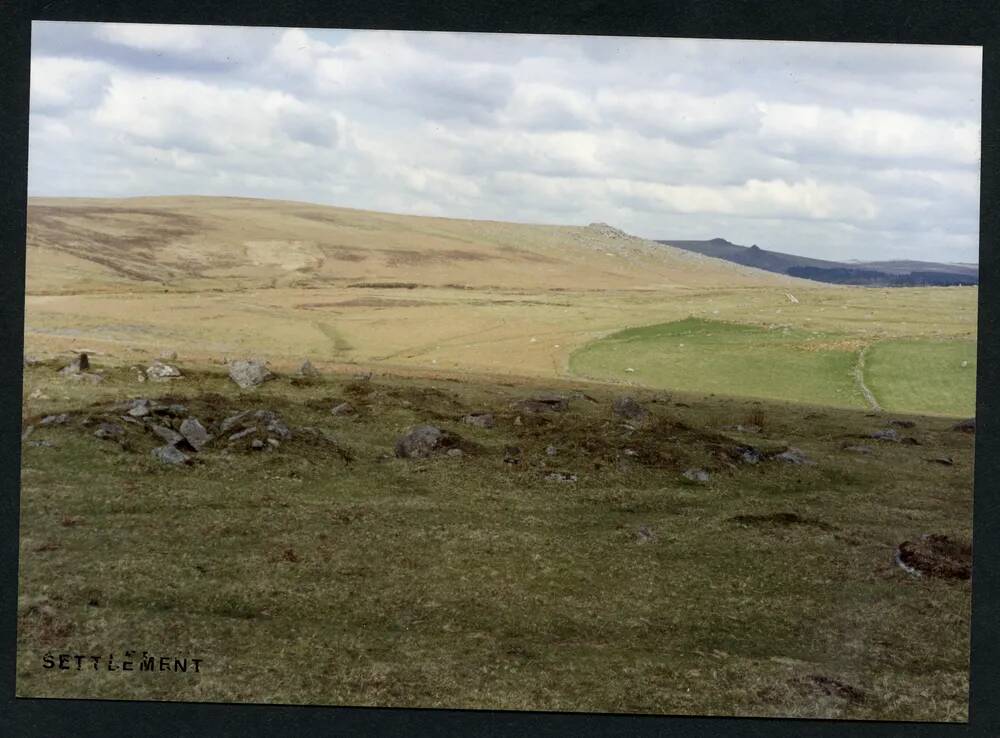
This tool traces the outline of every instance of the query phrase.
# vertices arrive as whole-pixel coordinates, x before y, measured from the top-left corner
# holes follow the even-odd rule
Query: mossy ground
[[[36,428],[27,441],[49,440],[52,448],[22,444],[20,595],[46,599],[48,609],[23,607],[19,613],[17,683],[18,696],[959,721],[967,719],[970,582],[911,577],[893,563],[894,546],[927,532],[970,540],[973,437],[951,431],[948,418],[911,415],[918,446],[858,440],[887,421],[856,410],[678,392],[633,391],[653,414],[646,428],[630,432],[610,411],[615,388],[589,383],[451,382],[376,376],[369,384],[333,374],[310,384],[281,379],[242,393],[215,367],[184,367],[186,377],[172,384],[140,384],[123,368],[107,368],[108,380],[97,386],[68,383],[46,365],[25,369],[26,422],[57,411],[78,413],[68,425]],[[352,452],[349,462],[332,449],[288,443],[275,451],[252,453],[209,446],[191,468],[164,468],[150,456],[151,438],[125,450],[78,426],[78,415],[129,397],[170,395],[206,417],[252,407],[276,410],[291,427],[325,428]],[[45,653],[123,653],[126,649],[204,659],[200,674],[44,670]],[[452,430],[479,447],[460,458],[396,459],[393,442],[407,427],[425,421]],[[719,450],[728,443],[799,447],[817,462],[814,466],[734,464]],[[510,403],[540,390],[581,391],[565,413],[517,416]],[[464,412],[495,411],[497,428],[474,428],[459,422]],[[761,434],[741,436],[720,429],[750,419],[764,426]],[[708,484],[691,483],[680,475],[690,465],[711,470]],[[359,407],[355,416],[333,417],[328,409],[343,399]],[[573,472],[576,483],[549,482],[549,471]],[[843,450],[844,442],[871,444],[869,456]],[[520,464],[504,463],[507,445],[521,448]],[[923,460],[941,454],[955,459],[951,467]],[[50,399],[30,399],[36,388]]]

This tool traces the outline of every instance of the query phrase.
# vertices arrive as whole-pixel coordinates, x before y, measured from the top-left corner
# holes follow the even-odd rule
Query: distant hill
[[[967,264],[946,264],[908,260],[861,262],[856,261],[838,262],[818,259],[765,250],[753,245],[749,247],[731,243],[721,237],[706,241],[678,240],[657,240],[662,244],[747,266],[795,277],[830,283],[882,287],[978,285],[978,266]]]
[[[778,286],[796,284],[794,279],[638,239],[604,224],[569,226],[508,223],[393,214],[294,202],[246,198],[178,196],[113,199],[29,198],[27,213],[27,291],[31,294],[63,294],[77,292],[192,290],[239,290],[260,287],[310,288],[390,284],[475,287],[656,290],[671,287],[713,287]]]

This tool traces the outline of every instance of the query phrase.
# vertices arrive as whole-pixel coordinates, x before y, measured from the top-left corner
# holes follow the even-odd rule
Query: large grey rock
[[[164,464],[173,465],[181,465],[190,463],[190,457],[189,457],[173,445],[168,445],[159,447],[153,449],[152,455]]]
[[[165,442],[168,445],[175,445],[185,440],[181,434],[168,427],[156,424],[148,425],[150,431]]]
[[[461,420],[466,424],[487,429],[495,427],[495,418],[493,414],[485,412],[479,412],[466,415]]]
[[[628,420],[642,422],[649,416],[649,411],[641,405],[633,398],[628,396],[615,399],[612,404],[612,409],[615,415],[622,417]]]
[[[242,389],[248,389],[259,385],[267,381],[274,379],[275,375],[262,363],[251,360],[237,360],[229,364],[229,377]]]
[[[427,458],[435,452],[443,449],[448,439],[448,435],[440,429],[429,425],[421,425],[413,428],[397,440],[395,447],[395,455],[400,458]]]
[[[164,379],[177,378],[181,376],[181,372],[176,367],[159,361],[156,361],[146,369],[147,376],[154,379]]]
[[[179,432],[184,438],[196,451],[200,451],[212,438],[207,431],[197,418],[189,417],[182,422],[179,428]]]

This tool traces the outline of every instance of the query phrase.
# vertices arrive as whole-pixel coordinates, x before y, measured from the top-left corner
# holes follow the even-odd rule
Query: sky
[[[978,262],[981,47],[409,32],[50,22],[33,23],[29,150],[29,195],[99,197],[194,194],[274,198],[411,214],[570,225],[606,222],[636,236],[659,239],[727,239],[735,243],[829,259],[916,259],[949,262]]]

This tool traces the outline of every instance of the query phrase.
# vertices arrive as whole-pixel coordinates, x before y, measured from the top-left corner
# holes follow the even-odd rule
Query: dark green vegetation
[[[861,349],[868,345],[862,377],[881,407],[887,410],[961,416],[975,414],[976,341],[926,339],[875,341],[854,336],[774,326],[770,328],[691,318],[680,321],[625,330],[597,340],[573,353],[569,368],[577,375],[598,379],[623,381],[653,387],[858,408],[867,407],[854,375]]]
[[[571,397],[565,412],[519,413],[511,403],[539,392],[538,387],[377,377],[370,382],[330,377],[307,383],[284,378],[242,393],[217,370],[187,373],[175,384],[135,383],[130,372],[113,368],[97,387],[66,383],[48,365],[26,368],[25,392],[39,389],[52,399],[27,399],[28,424],[55,412],[71,413],[66,425],[36,427],[23,446],[17,694],[34,696],[964,721],[967,715],[969,581],[911,577],[892,562],[895,545],[928,532],[970,539],[973,436],[952,431],[947,418],[910,416],[917,445],[859,439],[888,423],[859,411],[645,392],[635,394],[652,414],[634,431],[611,412],[612,389],[591,385],[545,386]],[[271,452],[209,444],[192,467],[166,468],[151,458],[152,437],[132,429],[127,447],[97,438],[80,420],[138,395],[181,402],[209,426],[238,409],[273,409],[295,431],[303,426],[327,430],[338,443],[312,443],[301,433]],[[120,654],[126,650],[204,659],[199,674],[43,670],[45,653]],[[407,460],[392,457],[394,440],[411,425],[430,422],[466,440],[465,456]],[[816,464],[742,463],[738,453],[749,444],[770,455],[792,444]],[[481,409],[496,413],[494,429],[467,426],[458,418]],[[690,482],[681,475],[691,466],[709,471],[708,483]],[[332,416],[329,408],[345,399],[358,408],[356,415]],[[744,436],[722,428],[735,423],[763,427]],[[549,481],[552,471],[576,475],[576,482]],[[845,450],[844,445],[868,444],[868,454]],[[951,456],[951,465],[924,460]]]
[[[781,274],[828,283],[882,287],[909,287],[978,285],[978,266],[963,264],[944,264],[918,261],[838,262],[794,255],[762,249],[755,245],[746,247],[717,238],[708,241],[662,240],[658,242],[716,258]]]

